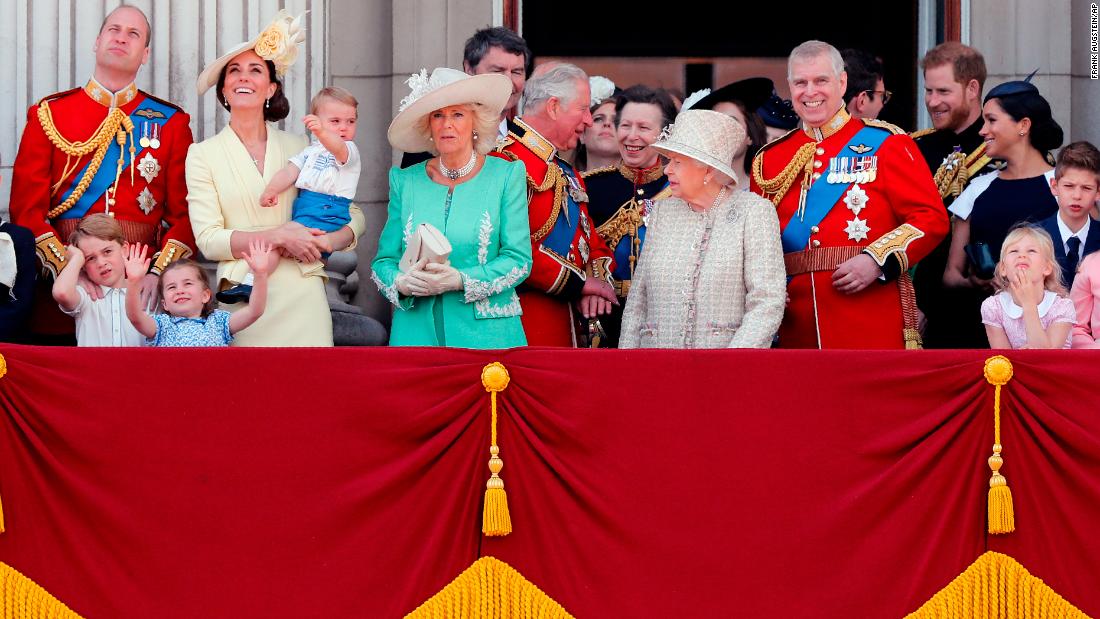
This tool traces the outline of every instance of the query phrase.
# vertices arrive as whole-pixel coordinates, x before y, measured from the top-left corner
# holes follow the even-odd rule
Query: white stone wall
[[[308,9],[305,20],[308,42],[285,82],[292,112],[287,124],[293,130],[301,130],[297,119],[307,112],[310,93],[325,84],[328,0],[129,0],[147,13],[153,27],[152,48],[149,62],[138,75],[138,87],[178,104],[191,115],[191,125],[197,141],[212,135],[224,126],[227,117],[210,92],[200,99],[196,91],[196,80],[205,63],[257,33],[281,7],[295,14]],[[55,92],[83,85],[94,71],[93,44],[105,14],[122,3],[118,0],[0,0],[0,50],[10,51],[9,60],[0,63],[0,176],[0,214],[7,215],[12,165],[26,118],[26,109],[41,98]]]

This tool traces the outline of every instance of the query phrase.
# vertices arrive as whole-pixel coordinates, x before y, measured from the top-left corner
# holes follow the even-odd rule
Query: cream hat
[[[391,123],[387,136],[391,145],[396,149],[406,152],[420,152],[432,150],[432,143],[418,126],[421,120],[433,111],[449,106],[468,104],[483,106],[494,116],[500,116],[512,92],[512,83],[506,76],[499,74],[470,75],[450,68],[435,68],[429,77],[425,68],[409,78],[406,83],[412,88],[410,94],[401,101],[398,113]]]
[[[198,78],[197,87],[200,96],[217,83],[220,72],[235,56],[252,49],[264,60],[272,61],[275,66],[277,77],[282,78],[297,58],[299,45],[305,41],[305,35],[301,27],[301,22],[305,12],[293,19],[285,9],[280,9],[274,19],[262,32],[252,39],[236,46],[206,66]]]
[[[673,153],[689,157],[698,161],[733,179],[738,178],[731,166],[734,154],[744,143],[747,136],[744,128],[732,118],[724,114],[708,110],[689,109],[680,113],[676,118],[674,123],[665,128],[657,142],[653,144],[653,148],[666,156]]]

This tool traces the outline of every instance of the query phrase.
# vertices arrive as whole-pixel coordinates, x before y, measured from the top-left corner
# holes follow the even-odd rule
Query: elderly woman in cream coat
[[[636,270],[623,319],[620,348],[768,348],[781,321],[785,302],[785,272],[778,218],[771,202],[750,192],[736,191],[735,174],[730,165],[733,155],[746,140],[745,130],[732,118],[710,110],[683,111],[654,148],[669,158],[666,170],[674,197],[658,201],[649,217],[647,240]]]

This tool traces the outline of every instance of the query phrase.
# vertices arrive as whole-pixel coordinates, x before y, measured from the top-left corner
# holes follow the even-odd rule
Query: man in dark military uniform
[[[982,127],[982,95],[986,72],[984,58],[977,50],[957,42],[946,42],[930,50],[921,61],[925,82],[925,101],[934,127],[912,134],[934,177],[945,206],[949,206],[973,178],[992,170],[993,162],[985,153],[985,141],[979,134]],[[982,293],[970,289],[948,288],[943,285],[943,276],[948,257],[951,239],[950,234],[916,266],[914,284],[918,306],[925,316],[924,345],[928,348],[987,348],[984,331],[970,328],[958,319],[957,307],[973,307],[977,302],[969,298]]]
[[[67,265],[65,244],[81,218],[92,213],[109,213],[118,219],[129,242],[149,244],[156,252],[152,269],[140,288],[144,302],[155,297],[158,274],[168,263],[193,254],[194,238],[187,212],[184,164],[187,151],[193,140],[188,115],[177,107],[138,90],[134,82],[140,68],[149,58],[150,25],[145,15],[136,7],[124,5],[107,14],[95,43],[96,64],[94,74],[84,87],[50,95],[31,107],[14,165],[10,209],[14,222],[31,230],[35,237],[37,254],[45,270],[55,276]],[[51,281],[42,279],[38,287],[32,327],[40,342],[63,342],[72,340],[73,321],[59,312],[50,295]]]
[[[646,223],[656,200],[671,195],[663,168],[665,163],[652,148],[665,126],[672,122],[676,112],[673,101],[665,91],[639,85],[627,89],[618,95],[615,110],[620,159],[616,165],[594,169],[584,174],[589,199],[588,208],[597,232],[613,253],[615,267],[612,274],[619,305],[612,308],[611,313],[598,319],[603,331],[601,335],[594,324],[590,330],[600,337],[600,346],[617,347],[622,317],[634,270],[643,247]]]

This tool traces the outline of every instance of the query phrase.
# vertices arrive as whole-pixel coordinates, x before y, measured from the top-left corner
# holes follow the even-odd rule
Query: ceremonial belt
[[[784,259],[787,276],[791,277],[805,273],[821,271],[833,271],[842,263],[862,253],[864,248],[860,246],[837,246],[831,247],[812,248],[785,254]]]
[[[85,192],[70,209],[59,215],[58,219],[81,219],[100,198],[102,198],[116,178],[118,171],[117,166],[101,165]],[[136,128],[141,123],[150,122],[163,127],[176,112],[176,108],[147,97],[129,115]],[[113,137],[102,161],[115,163],[122,155],[122,147]],[[91,160],[73,177],[78,180],[62,195],[59,203],[64,202],[75,189],[87,171]],[[134,142],[136,148],[129,165],[133,166],[144,149],[139,143]]]
[[[800,251],[806,247],[812,231],[828,214],[851,184],[820,182],[820,177],[818,182],[814,182],[805,196],[805,206],[801,218],[797,209],[788,222],[781,235],[784,252],[788,253]],[[860,157],[872,157],[891,132],[876,127],[866,126],[853,136],[841,150],[841,154],[848,152],[848,148],[863,145],[871,150],[860,149]]]
[[[558,214],[557,219],[548,233],[543,239],[541,245],[563,257],[567,257],[576,234],[576,230],[580,223],[580,206],[573,198],[570,192],[567,190],[563,192],[564,212]],[[571,172],[559,166],[560,171],[564,176],[569,176]],[[559,165],[552,161],[549,165]],[[568,179],[565,180],[568,186]]]

